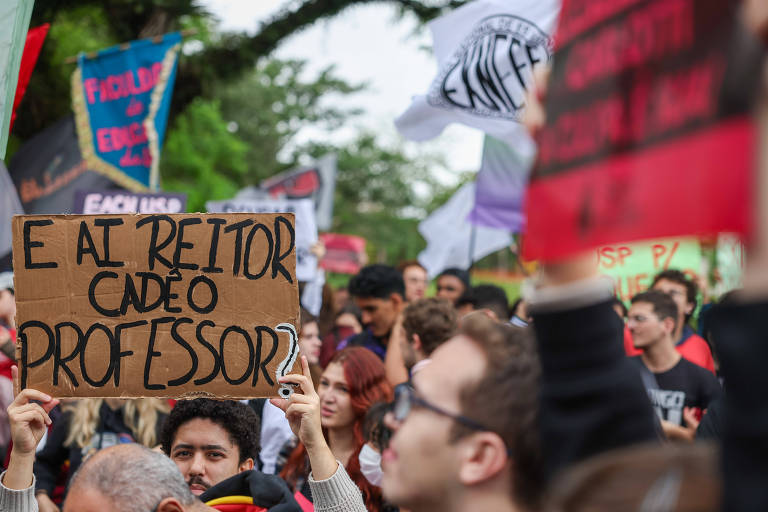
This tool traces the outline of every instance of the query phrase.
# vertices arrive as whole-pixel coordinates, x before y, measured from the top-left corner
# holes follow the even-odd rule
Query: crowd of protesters
[[[396,267],[378,264],[366,266],[341,290],[324,292],[324,309],[317,318],[302,310],[299,341],[301,371],[278,379],[296,388],[291,397],[237,401],[198,399],[171,403],[154,399],[62,401],[30,388],[13,395],[15,345],[13,283],[8,275],[0,275],[0,401],[4,401],[0,435],[5,470],[0,477],[0,510],[174,512],[203,510],[434,511],[768,511],[768,355],[763,322],[768,313],[768,206],[758,200],[743,286],[702,312],[703,333],[693,326],[699,294],[695,280],[673,268],[662,271],[628,305],[617,301],[613,281],[598,274],[594,254],[580,255],[555,263],[543,263],[537,275],[523,283],[521,297],[510,297],[495,285],[472,285],[467,269],[446,269],[434,280],[435,297],[430,297],[427,271],[415,261]],[[749,25],[767,41],[768,13],[765,2],[749,2]],[[759,138],[768,137],[768,89],[757,112]],[[764,191],[768,182],[768,153],[759,153],[757,188]],[[536,102],[531,94],[529,108],[536,123]]]
[[[468,271],[449,268],[436,278],[431,298],[425,270],[413,261],[399,268],[369,264],[349,281],[347,300],[328,302],[334,323],[321,332],[318,319],[302,308],[299,341],[302,373],[285,376],[281,381],[299,386],[289,400],[220,401],[202,398],[171,403],[156,399],[84,399],[62,403],[30,388],[21,392],[7,409],[10,426],[0,500],[1,510],[97,510],[104,502],[119,510],[193,510],[209,506],[219,510],[584,510],[717,510],[722,494],[715,447],[734,442],[734,429],[742,428],[759,437],[759,414],[750,429],[732,420],[752,405],[735,403],[724,413],[723,377],[731,395],[744,390],[732,385],[728,367],[748,371],[755,329],[761,303],[741,304],[733,297],[706,310],[709,340],[696,333],[691,324],[700,294],[695,281],[677,270],[664,270],[626,306],[616,300],[611,280],[597,275],[595,262],[587,258],[543,267],[539,277],[523,285],[524,298],[510,303],[504,289],[490,284],[471,285]],[[12,281],[7,280],[2,294],[5,310],[13,311]],[[13,347],[13,316],[2,317]],[[130,460],[147,469],[153,480],[128,466]],[[13,351],[4,351],[3,363],[11,370]],[[8,372],[0,377],[10,389],[12,376]],[[620,476],[637,470],[638,477]]]

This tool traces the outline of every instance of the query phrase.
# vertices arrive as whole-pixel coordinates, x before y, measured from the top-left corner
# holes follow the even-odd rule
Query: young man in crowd
[[[259,418],[249,406],[235,401],[220,401],[202,398],[193,400],[179,401],[169,415],[163,427],[160,441],[163,452],[175,463],[193,494],[205,502],[225,496],[236,495],[251,496],[254,504],[268,508],[283,503],[288,509],[300,510],[292,498],[289,488],[279,477],[264,474],[254,469],[254,462],[259,453]]]
[[[495,321],[481,313],[472,313],[463,320],[460,333],[438,347],[431,355],[431,362],[414,376],[413,386],[399,386],[393,412],[386,422],[395,432],[388,448],[382,453],[383,493],[388,502],[414,512],[484,510],[499,512],[535,511],[541,497],[541,460],[536,425],[539,369],[535,346],[530,333]],[[312,385],[307,361],[302,357],[303,375],[291,374],[281,378],[281,382],[298,384],[297,390],[290,400],[271,400],[276,405],[284,409],[293,429],[307,448],[312,472],[309,481],[316,511],[362,512],[366,510],[359,491],[328,448],[320,426],[319,398]]]
[[[533,340],[529,333],[494,321],[483,313],[472,313],[462,320],[460,333],[433,351],[430,364],[414,375],[413,388],[400,387],[389,425],[395,432],[389,447],[382,455],[384,496],[391,502],[413,511],[441,510],[446,511],[474,510],[515,511],[537,509],[541,490],[540,450],[536,428],[539,365]]]
[[[655,290],[638,294],[633,298],[628,317],[628,325],[635,347],[641,350],[642,354],[632,359],[638,366],[652,404],[661,420],[664,431],[670,439],[693,440],[698,419],[711,402],[722,393],[719,383],[712,373],[682,357],[675,348],[673,337],[679,317],[677,306],[671,295]]]
[[[509,315],[509,302],[505,291],[501,287],[490,284],[483,284],[472,287],[476,310],[484,311],[497,321],[502,322],[507,322]]]
[[[449,268],[440,273],[436,281],[437,291],[436,296],[450,301],[455,305],[460,297],[470,288],[470,277],[467,271],[457,268]]]
[[[177,465],[193,493],[198,496],[219,482],[234,475],[254,468],[254,461],[259,451],[259,419],[251,408],[238,402],[228,401],[216,401],[202,398],[200,399],[179,401],[167,418],[163,426],[160,441],[162,449]]]
[[[410,375],[414,375],[428,363],[430,356],[435,349],[453,336],[457,328],[457,315],[455,310],[447,300],[435,298],[426,298],[410,304],[404,309],[402,323],[403,335],[401,341],[401,346],[404,363]]]
[[[466,290],[457,300],[454,304],[460,318],[468,314],[473,311],[483,311],[497,321],[506,322],[509,317],[509,303],[505,291],[499,286],[488,284],[481,284]]]
[[[426,269],[417,261],[412,260],[401,263],[398,267],[403,277],[405,288],[405,299],[408,303],[424,298],[429,281]]]
[[[711,350],[707,342],[695,333],[688,323],[696,308],[697,303],[698,287],[694,281],[690,279],[681,271],[670,269],[657,274],[652,282],[651,289],[666,293],[675,301],[678,311],[673,339],[677,350],[684,358],[714,373],[714,362]]]
[[[393,267],[381,264],[374,264],[365,267],[349,281],[349,290],[361,312],[365,331],[351,338],[345,346],[362,346],[374,352],[383,360],[386,354],[388,342],[399,315],[405,306],[405,286],[401,274]],[[338,349],[345,348],[340,345]]]

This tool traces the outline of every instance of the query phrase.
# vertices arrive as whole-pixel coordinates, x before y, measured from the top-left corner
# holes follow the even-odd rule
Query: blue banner
[[[181,34],[177,32],[158,38],[141,40],[105,49],[92,58],[82,54],[79,57],[79,65],[72,78],[73,109],[75,113],[80,148],[89,168],[102,173],[126,188],[136,191],[157,190],[159,178],[159,158],[166,127],[176,70],[177,57],[181,42]]]

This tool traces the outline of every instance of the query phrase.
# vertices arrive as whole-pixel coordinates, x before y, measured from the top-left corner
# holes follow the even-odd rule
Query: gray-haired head
[[[73,477],[70,487],[70,495],[73,491],[87,489],[97,491],[114,504],[115,509],[125,512],[145,512],[153,510],[166,498],[174,498],[184,507],[193,510],[202,505],[190,491],[177,467],[167,456],[137,444],[124,444],[102,450],[86,460]]]

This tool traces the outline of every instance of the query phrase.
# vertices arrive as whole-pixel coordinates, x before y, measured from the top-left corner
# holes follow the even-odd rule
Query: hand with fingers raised
[[[329,447],[324,437],[321,424],[320,403],[319,397],[314,388],[308,362],[306,356],[301,356],[302,374],[291,374],[283,376],[278,380],[282,384],[294,384],[297,388],[289,399],[274,398],[270,400],[272,404],[284,411],[293,432],[305,446],[308,454],[314,480],[323,480],[331,477],[337,470],[338,464]]]
[[[48,395],[39,391],[31,389],[25,389],[18,393],[11,405],[7,408],[13,444],[8,468],[2,482],[7,488],[19,490],[28,488],[33,480],[33,466],[36,448],[51,422],[48,413],[60,402]],[[17,383],[18,371],[15,365],[12,369],[13,380]]]

